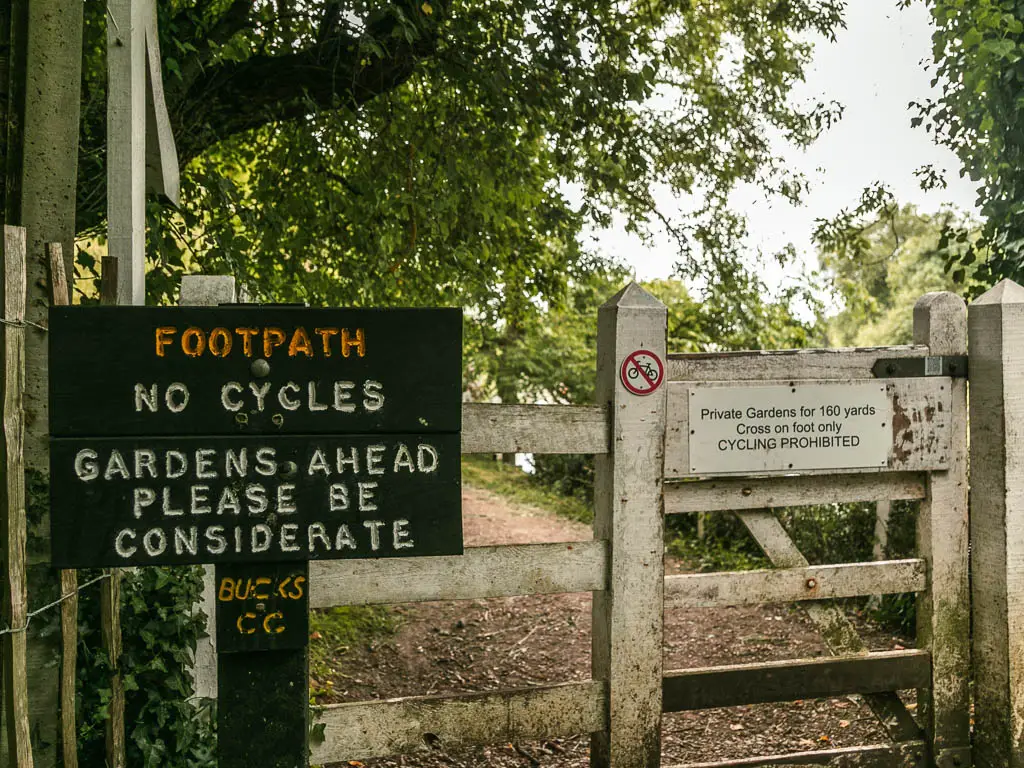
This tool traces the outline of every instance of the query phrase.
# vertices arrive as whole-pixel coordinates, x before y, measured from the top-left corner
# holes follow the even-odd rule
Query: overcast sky
[[[749,216],[752,246],[772,254],[791,242],[815,264],[809,240],[817,217],[830,217],[843,208],[855,204],[862,189],[877,180],[887,184],[902,202],[916,203],[923,211],[934,211],[947,202],[967,211],[973,209],[974,185],[959,176],[958,162],[950,152],[934,145],[923,128],[911,129],[908,103],[928,98],[931,75],[923,67],[930,60],[930,16],[920,0],[907,10],[898,10],[895,0],[851,0],[846,11],[847,29],[839,32],[837,43],[819,42],[804,86],[793,96],[798,99],[834,99],[845,105],[844,118],[807,151],[781,147],[786,163],[805,174],[813,185],[802,207],[793,207],[782,201],[766,202],[759,190],[739,190],[734,199],[737,208]],[[647,247],[618,229],[595,234],[599,249],[618,255],[634,266],[640,280],[670,275],[676,251],[665,237]],[[948,189],[924,193],[912,172],[926,163],[946,170]],[[790,276],[769,265],[764,273],[769,284],[777,285]],[[674,203],[667,197],[666,208]]]

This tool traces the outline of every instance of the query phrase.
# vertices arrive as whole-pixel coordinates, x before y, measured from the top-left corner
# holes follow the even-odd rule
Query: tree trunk
[[[17,56],[11,57],[10,83],[24,83],[24,92],[33,96],[25,101],[23,133],[5,146],[5,161],[21,156],[20,170],[7,161],[5,187],[11,196],[5,199],[8,223],[26,227],[28,240],[28,321],[46,327],[49,302],[48,274],[45,242],[60,242],[63,246],[68,274],[72,274],[80,115],[83,8],[82,0],[12,0],[12,30],[16,30],[19,13],[28,13],[28,36],[24,68],[19,66]],[[31,326],[26,336],[25,450],[29,523],[29,608],[35,609],[59,593],[58,573],[49,566],[48,458],[48,379],[47,338],[44,331]],[[59,610],[40,615],[29,627],[29,682],[32,737],[35,768],[48,768],[57,764],[59,723],[58,712],[60,633],[48,631],[59,621]],[[15,127],[16,114],[10,113],[9,127]]]

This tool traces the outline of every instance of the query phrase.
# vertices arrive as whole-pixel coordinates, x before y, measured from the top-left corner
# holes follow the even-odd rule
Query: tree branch
[[[300,119],[324,110],[355,109],[365,103],[402,85],[413,73],[418,63],[436,52],[440,24],[447,4],[446,0],[432,0],[430,14],[422,10],[422,0],[397,0],[375,12],[358,32],[343,19],[326,19],[320,30],[323,37],[303,48],[286,47],[278,54],[256,54],[242,61],[211,60],[210,50],[253,27],[252,0],[234,0],[206,31],[196,27],[194,36],[178,31],[183,40],[196,40],[197,55],[183,61],[181,77],[167,82],[166,97],[180,162],[183,166],[213,145],[232,136],[277,121]],[[103,146],[95,144],[105,137],[105,116],[100,108],[85,115],[78,191],[78,230],[83,231],[97,227],[103,221],[106,178]],[[180,14],[175,18],[179,31],[196,24],[196,17]]]
[[[301,118],[321,110],[345,108],[355,109],[364,103],[399,86],[413,74],[418,61],[435,53],[436,37],[426,30],[410,43],[404,35],[391,35],[387,25],[377,25],[367,33],[377,40],[385,40],[391,47],[383,58],[367,53],[361,39],[336,31],[332,37],[299,51],[276,55],[256,55],[240,62],[224,62],[206,67],[189,85],[178,103],[170,105],[180,157],[183,164],[217,141],[271,122]]]

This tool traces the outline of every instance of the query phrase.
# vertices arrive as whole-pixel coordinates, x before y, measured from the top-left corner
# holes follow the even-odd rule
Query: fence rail
[[[750,381],[773,380],[834,380],[869,379],[874,377],[873,368],[879,359],[926,356],[930,353],[927,345],[916,344],[884,347],[787,350],[748,351],[715,353],[678,354],[668,355],[667,372],[669,381]]]
[[[663,683],[663,709],[667,712],[683,711],[802,699],[823,698],[855,694],[868,694],[929,687],[931,683],[931,666],[929,652],[922,650],[904,650],[840,658],[791,660],[680,670],[666,673]]]
[[[603,541],[581,541],[565,543],[468,547],[462,557],[428,557],[411,559],[317,561],[310,564],[310,607],[315,608],[334,606],[493,598],[523,595],[596,591],[605,589],[607,582],[607,543]]]
[[[673,608],[696,608],[750,605],[917,592],[927,588],[926,562],[921,559],[901,560],[766,570],[674,575],[665,577],[665,606]]]
[[[490,693],[416,697],[378,701],[349,703],[329,706],[315,714],[315,723],[324,725],[325,740],[312,748],[311,763],[319,764],[411,752],[427,747],[446,749],[452,746],[512,742],[534,738],[557,738],[602,730],[607,724],[607,685],[597,681],[582,682]]]
[[[874,745],[811,751],[716,762],[704,762],[673,766],[670,768],[767,768],[771,766],[827,766],[831,768],[922,768],[926,765],[927,747],[922,740],[912,740],[896,744]]]
[[[463,407],[462,450],[463,454],[480,453],[602,454],[608,452],[610,434],[607,408],[598,406],[532,405],[465,403]]]
[[[926,498],[926,478],[924,473],[895,472],[889,473],[837,475],[828,478],[827,484],[821,476],[802,476],[723,478],[665,483],[665,514],[697,512],[734,511],[765,508],[889,500],[916,500]]]

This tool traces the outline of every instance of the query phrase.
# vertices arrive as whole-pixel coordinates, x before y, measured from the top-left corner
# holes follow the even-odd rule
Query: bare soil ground
[[[320,703],[443,693],[475,692],[590,679],[590,593],[483,600],[425,603],[396,607],[402,623],[395,636],[344,650],[331,684],[334,693]],[[663,718],[663,766],[885,742],[887,737],[869,710],[855,697],[671,714]],[[820,637],[801,609],[784,606],[665,611],[665,670],[828,655]],[[589,526],[559,518],[542,510],[512,503],[486,491],[467,487],[462,491],[466,545],[575,541],[592,538]],[[485,766],[587,766],[589,737],[582,736],[563,740],[446,750],[440,745],[410,756],[366,760],[364,765],[481,768]],[[873,650],[899,649],[906,641],[861,624],[862,635]],[[668,561],[668,572],[686,572],[686,563]]]

